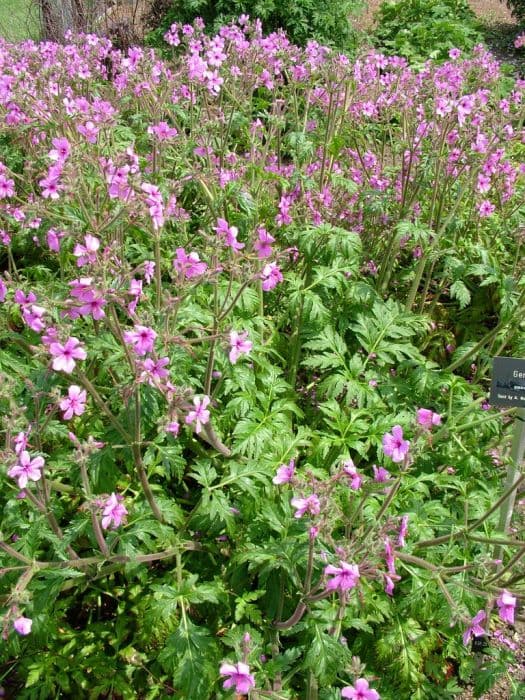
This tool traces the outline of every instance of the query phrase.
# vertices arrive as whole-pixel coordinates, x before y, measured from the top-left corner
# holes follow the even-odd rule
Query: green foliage
[[[467,51],[482,40],[474,15],[466,0],[384,0],[379,7],[378,16],[378,24],[375,34],[376,42],[379,49],[387,53],[401,55],[414,62],[421,62],[429,58],[446,59],[451,48]]]
[[[310,45],[305,51],[249,26],[226,29],[215,44],[195,26],[180,33],[169,65],[149,51],[112,52],[96,35],[64,47],[5,49],[0,156],[1,231],[0,404],[2,423],[0,578],[4,638],[0,658],[6,694],[22,698],[229,698],[220,664],[249,664],[254,698],[337,700],[344,686],[366,677],[384,699],[451,699],[466,680],[481,694],[509,666],[510,654],[493,636],[481,664],[461,638],[477,610],[489,610],[504,586],[523,596],[523,523],[511,534],[499,532],[498,502],[505,477],[510,417],[485,406],[491,355],[525,353],[524,327],[522,87],[501,80],[497,65],[484,50],[445,66],[428,63],[423,72],[373,52],[357,61]],[[43,472],[22,487],[14,472],[24,434],[29,456],[45,458]],[[70,371],[55,367],[56,342],[78,337],[87,354]],[[199,12],[242,11],[246,3],[212,5],[197,0],[182,6],[190,18]],[[68,418],[62,403],[72,387],[86,390],[85,410]],[[218,42],[225,50],[214,70],[189,77],[197,54],[213,60]],[[327,13],[335,7],[301,4],[283,8],[304,33],[300,12]],[[80,307],[79,286],[105,302],[103,316]],[[59,173],[50,149],[65,133],[71,150]],[[42,180],[50,168],[63,187],[56,198],[42,196]],[[360,571],[352,585],[328,584],[344,564]],[[77,260],[88,233],[101,239],[91,261]],[[80,133],[87,113],[101,129],[94,143]],[[105,523],[108,503],[126,508],[119,522]],[[139,338],[154,330],[153,346],[141,353],[135,345]],[[34,622],[30,635],[15,631],[22,614]],[[64,233],[58,253],[48,241],[51,228]],[[404,456],[387,447],[402,429]],[[481,217],[478,206],[487,196],[495,212]],[[275,287],[265,284],[270,266],[278,272]],[[327,18],[322,28],[338,40],[338,30]],[[226,242],[223,223],[241,246]],[[45,328],[32,327],[41,308]],[[505,566],[493,566],[496,547]]]
[[[215,2],[211,0],[182,0],[172,3],[163,19],[160,28],[150,37],[154,41],[160,41],[162,35],[173,22],[190,23],[197,17],[202,17],[209,31],[214,33],[221,26],[243,15],[248,15],[253,19],[257,18],[262,21],[264,33],[269,33],[283,28],[291,41],[304,46],[310,39],[345,50],[355,49],[356,37],[350,19],[352,14],[360,10],[363,5],[363,0],[330,0],[320,3],[315,0],[298,0],[292,3],[283,3],[276,0],[219,0]]]
[[[511,9],[513,16],[517,18],[521,22],[525,21],[525,0],[506,0],[507,6]]]

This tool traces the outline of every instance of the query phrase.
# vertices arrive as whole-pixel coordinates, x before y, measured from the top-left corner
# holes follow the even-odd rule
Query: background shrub
[[[525,21],[525,0],[506,0],[506,4],[511,10],[513,15],[520,21]]]
[[[451,47],[468,50],[481,41],[482,37],[478,30],[475,17],[466,0],[385,0],[379,7],[376,37],[377,43],[383,52],[401,55],[413,60],[420,60],[446,58]]]
[[[169,0],[158,0],[153,4],[150,14],[150,26],[158,26],[160,16],[160,29],[151,35],[155,43],[160,42],[163,34],[173,22],[190,23],[198,16],[203,18],[209,31],[213,33],[221,26],[242,15],[248,15],[253,19],[258,18],[262,21],[265,32],[271,32],[283,27],[292,42],[303,46],[310,39],[314,39],[322,43],[347,49],[354,46],[356,33],[350,22],[350,15],[364,6],[362,0],[330,0],[320,3],[315,0],[297,0],[292,3],[282,3],[275,0],[220,0],[216,2],[209,0],[183,0],[176,2]]]

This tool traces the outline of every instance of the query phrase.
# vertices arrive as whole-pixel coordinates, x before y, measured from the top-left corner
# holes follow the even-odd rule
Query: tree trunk
[[[91,16],[94,12],[96,3],[95,0],[38,0],[41,20],[42,36],[44,40],[60,42],[64,42],[64,35],[67,30],[80,31],[89,31]]]

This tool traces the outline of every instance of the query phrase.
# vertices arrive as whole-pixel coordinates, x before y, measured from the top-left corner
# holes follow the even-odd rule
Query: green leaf
[[[471,301],[471,294],[463,281],[457,280],[451,285],[450,290],[450,294],[451,298],[457,299],[459,303],[460,309],[463,309],[469,305]]]
[[[204,627],[194,625],[184,614],[180,625],[176,632],[170,635],[165,646],[158,655],[158,660],[164,669],[172,674],[173,683],[181,697],[190,698],[194,700],[207,700],[217,677],[218,660],[217,646],[208,629]]]

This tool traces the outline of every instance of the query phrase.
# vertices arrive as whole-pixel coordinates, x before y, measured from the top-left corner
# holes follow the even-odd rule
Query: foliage
[[[264,37],[257,23],[242,22],[206,36],[200,21],[166,31],[169,61],[146,49],[115,50],[106,38],[69,36],[69,45],[1,44],[0,154],[0,410],[2,415],[1,520],[2,685],[16,698],[76,697],[213,698],[338,698],[342,688],[370,683],[384,699],[450,697],[481,667],[480,691],[507,666],[516,594],[523,596],[523,527],[510,534],[499,524],[511,412],[491,410],[485,398],[492,355],[520,353],[525,345],[523,242],[523,82],[505,82],[495,59],[480,46],[470,56],[417,68],[374,51],[353,60],[313,41],[302,49],[280,32]],[[472,654],[469,638],[479,636],[481,613],[489,647],[481,663]]]
[[[282,3],[275,0],[218,0],[217,2],[209,0],[185,0],[178,2],[164,3],[167,11],[159,25],[159,29],[152,35],[151,39],[158,42],[163,34],[173,22],[190,23],[197,17],[201,17],[212,32],[218,30],[220,26],[241,16],[247,16],[262,21],[265,32],[271,32],[282,28],[294,43],[304,45],[311,39],[342,49],[348,50],[355,47],[356,36],[351,24],[351,15],[360,10],[363,4],[362,0],[330,0],[320,3],[315,0],[298,0],[292,3]]]
[[[513,15],[521,22],[525,21],[525,4],[524,0],[506,0],[506,4],[511,10]]]
[[[435,59],[446,59],[450,49],[469,50],[482,40],[474,15],[467,0],[384,0],[379,7],[375,36],[378,48],[390,54],[401,55],[412,61],[424,61],[429,57]]]

